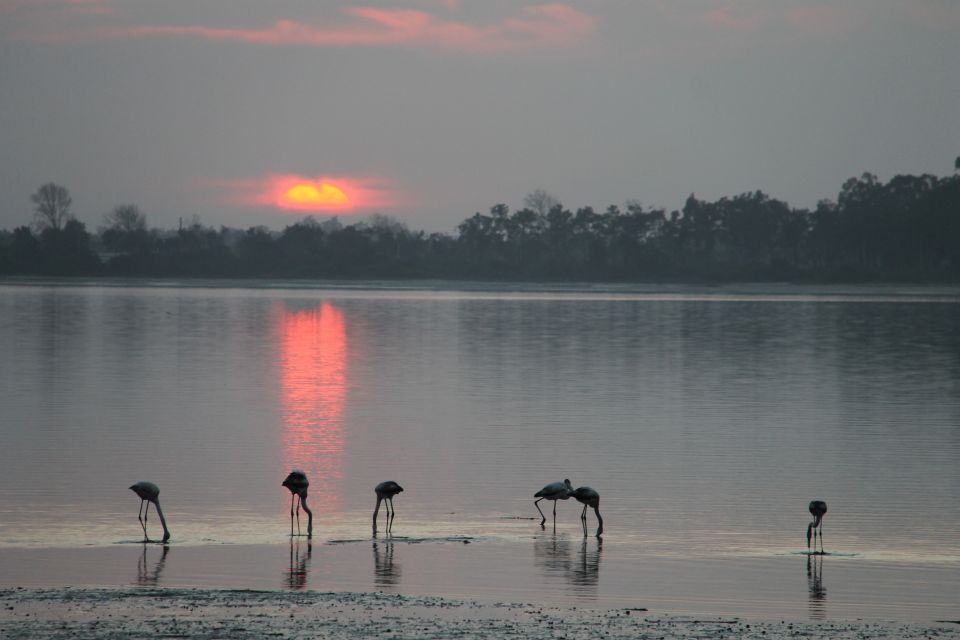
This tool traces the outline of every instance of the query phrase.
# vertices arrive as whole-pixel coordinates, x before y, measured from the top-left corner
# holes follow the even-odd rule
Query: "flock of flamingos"
[[[534,504],[542,518],[540,525],[544,527],[546,518],[538,504],[541,500],[553,501],[554,527],[556,523],[556,501],[573,498],[584,505],[581,517],[584,535],[587,536],[587,507],[593,508],[599,523],[595,536],[599,538],[603,532],[603,520],[599,512],[599,492],[585,485],[574,490],[569,478],[561,482],[550,483],[534,494]],[[306,503],[309,484],[306,474],[301,470],[292,470],[281,484],[291,492],[291,536],[301,536],[299,516],[301,506],[308,516],[306,537],[312,538],[312,513]],[[147,515],[150,503],[154,504],[163,528],[162,542],[167,542],[171,537],[159,501],[159,487],[152,482],[140,481],[129,488],[141,498],[138,519],[143,529],[145,543],[150,541],[147,532]],[[395,481],[384,481],[374,487],[377,499],[373,515],[373,531],[377,532],[377,518],[381,502],[385,502],[387,516],[386,531],[390,531],[395,517],[393,498],[404,489]],[[808,509],[814,519],[807,527],[807,547],[809,551],[812,537],[814,554],[819,531],[820,545],[820,554],[824,554],[822,535],[822,520],[827,511],[826,502],[819,500],[809,502]],[[296,534],[294,534],[294,519],[296,515]]]

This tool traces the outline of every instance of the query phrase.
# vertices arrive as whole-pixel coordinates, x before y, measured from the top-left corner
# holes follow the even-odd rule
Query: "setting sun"
[[[217,185],[229,189],[231,201],[239,205],[268,207],[275,210],[288,213],[333,214],[338,215],[361,214],[398,206],[405,198],[391,181],[379,178],[336,175],[322,175],[314,177],[295,174],[269,174],[259,178],[222,181]]]
[[[335,185],[324,183],[298,183],[285,191],[283,195],[286,203],[281,203],[292,207],[315,208],[350,206],[350,200],[344,191]]]

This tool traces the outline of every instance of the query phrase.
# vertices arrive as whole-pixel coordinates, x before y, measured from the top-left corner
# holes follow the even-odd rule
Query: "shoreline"
[[[817,622],[790,620],[748,620],[733,616],[694,617],[659,614],[638,607],[595,609],[572,606],[548,606],[510,601],[487,603],[430,596],[411,596],[373,592],[270,591],[199,589],[152,589],[63,587],[39,589],[0,589],[0,636],[11,639],[72,637],[117,639],[135,637],[198,638],[246,638],[319,636],[330,638],[385,637],[422,638],[684,638],[760,638],[772,640],[800,637],[861,638],[960,638],[960,620],[907,623],[884,621],[840,620]]]
[[[890,621],[922,625],[956,616],[957,565],[927,566],[873,562],[857,558],[822,556],[691,558],[637,556],[633,545],[576,541],[562,536],[542,536],[519,541],[389,539],[345,541],[334,545],[293,540],[287,544],[194,546],[127,544],[76,549],[0,550],[0,589],[69,594],[77,590],[180,593],[276,593],[278,598],[299,593],[384,593],[403,598],[448,598],[490,605],[503,601],[554,607],[605,610],[646,609],[657,615],[688,616],[734,616],[742,620],[801,620],[820,622],[835,620]]]

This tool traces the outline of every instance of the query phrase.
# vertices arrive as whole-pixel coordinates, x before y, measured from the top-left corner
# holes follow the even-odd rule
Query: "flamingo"
[[[150,542],[149,538],[147,534],[147,518],[150,502],[154,504],[162,525],[164,533],[162,540],[165,543],[170,539],[170,534],[161,508],[158,500],[159,494],[159,489],[157,485],[153,483],[145,481],[140,481],[129,487],[129,488],[138,495],[141,499],[140,511],[138,511],[138,518],[144,531],[144,542]],[[146,503],[146,509],[144,509],[144,503]]]
[[[536,499],[534,503],[535,506],[541,514],[542,518],[541,523],[541,527],[545,527],[545,516],[540,508],[538,504],[541,500],[546,499],[554,502],[553,511],[554,527],[556,523],[556,501],[569,499],[573,491],[572,485],[569,479],[566,479],[562,482],[556,482],[548,484],[535,494]]]
[[[297,528],[297,536],[302,535],[300,531],[299,512],[301,505],[308,516],[307,537],[312,539],[312,512],[308,507],[306,501],[308,493],[309,482],[306,475],[302,470],[294,469],[288,475],[281,485],[285,487],[291,492],[291,537],[293,537],[294,504],[294,500],[297,500],[296,514]]]
[[[572,497],[584,505],[583,511],[581,517],[585,538],[587,534],[587,517],[586,512],[588,507],[593,507],[598,520],[598,528],[595,537],[600,538],[603,532],[603,521],[598,509],[599,505],[599,493],[590,487],[586,486],[581,486],[571,493]]]
[[[817,530],[819,527],[820,538],[821,554],[825,552],[823,551],[822,530],[822,521],[824,516],[827,512],[827,506],[825,502],[820,500],[814,500],[809,503],[808,509],[815,520],[809,524],[807,530],[807,540],[808,550],[810,547],[811,536],[813,540],[814,553],[816,553],[816,546]]]
[[[395,509],[393,505],[393,497],[404,490],[398,483],[391,481],[385,481],[380,483],[375,487],[375,491],[377,498],[375,509],[373,513],[373,530],[376,534],[377,526],[377,517],[381,502],[385,500],[389,503],[386,507],[387,513],[387,522],[386,531],[391,531],[393,519],[395,516]]]

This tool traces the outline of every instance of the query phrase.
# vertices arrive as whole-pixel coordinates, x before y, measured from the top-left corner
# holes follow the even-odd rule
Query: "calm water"
[[[717,562],[783,557],[802,564],[808,500],[822,497],[830,506],[823,527],[830,561],[935,568],[958,573],[960,553],[960,291],[846,287],[823,294],[796,288],[683,289],[467,288],[379,287],[329,288],[54,285],[0,284],[0,548],[105,546],[138,539],[137,498],[126,488],[139,478],[156,481],[175,542],[180,545],[285,543],[290,495],[279,485],[289,468],[302,467],[310,477],[316,544],[368,538],[376,482],[395,478],[407,490],[397,498],[395,534],[419,539],[470,536],[491,550],[515,544],[549,581],[552,546],[571,565],[600,566],[598,549],[580,549],[579,504],[559,503],[557,536],[541,536],[531,495],[543,485],[567,477],[600,490],[605,523],[604,566],[633,561]]]

